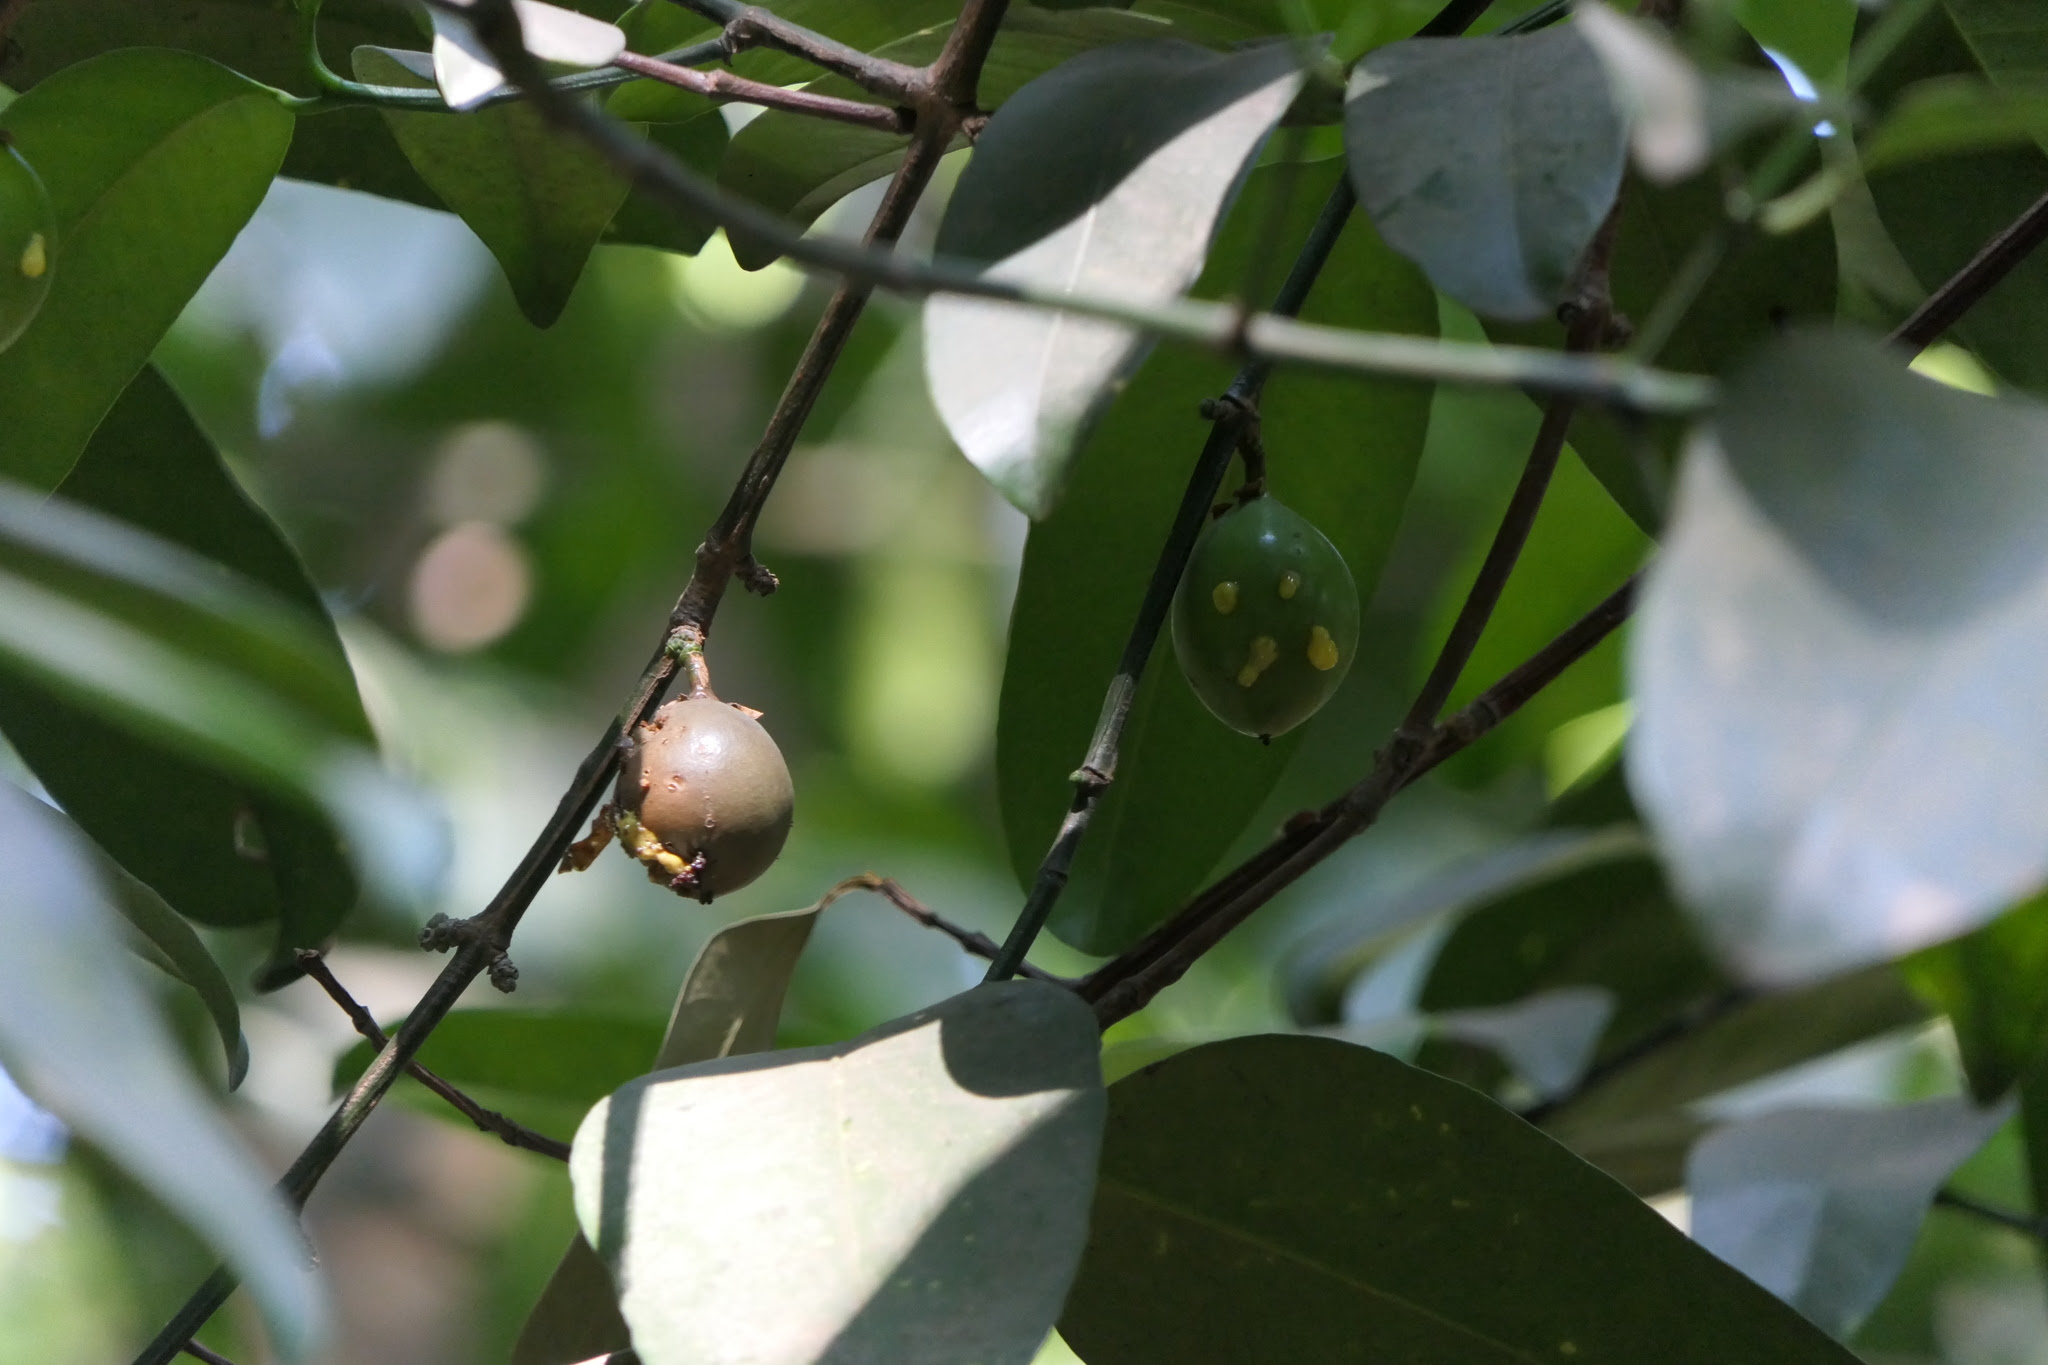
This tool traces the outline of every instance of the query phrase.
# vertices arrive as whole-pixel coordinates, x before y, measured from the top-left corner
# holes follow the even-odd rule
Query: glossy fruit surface
[[[1311,717],[1333,694],[1349,668],[1359,633],[1359,603],[1354,580],[1339,551],[1313,524],[1267,495],[1230,510],[1208,527],[1195,549],[1172,606],[1172,635],[1177,661],[1197,696],[1224,723],[1246,734],[1268,737],[1284,733]]]
[[[793,788],[787,765],[774,741],[750,713],[714,698],[685,698],[669,702],[635,732],[633,747],[622,763],[614,803],[630,823],[620,826],[624,846],[678,892],[706,901],[751,883],[776,860],[792,824]]]
[[[38,175],[14,148],[0,143],[0,351],[8,348],[27,328],[37,314],[49,289],[55,262],[55,220],[50,200]]]

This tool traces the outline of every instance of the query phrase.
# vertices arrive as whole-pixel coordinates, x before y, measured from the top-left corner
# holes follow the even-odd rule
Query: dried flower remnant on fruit
[[[611,804],[600,811],[589,836],[564,853],[562,871],[586,868],[612,837],[646,868],[650,880],[705,903],[753,882],[778,857],[792,822],[793,790],[786,764],[773,740],[749,711],[708,696],[670,701],[631,735]]]

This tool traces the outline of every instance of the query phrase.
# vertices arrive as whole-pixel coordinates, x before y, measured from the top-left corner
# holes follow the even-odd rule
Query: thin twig
[[[662,642],[627,703],[586,755],[550,818],[500,891],[480,914],[469,921],[430,923],[422,933],[423,946],[454,949],[454,956],[278,1183],[294,1205],[299,1207],[469,985],[486,970],[505,989],[516,979],[505,952],[519,921],[582,828],[617,769],[619,739],[656,708],[689,644],[701,646],[727,582],[750,558],[751,529],[804,420],[852,331],[872,281],[850,277],[829,301],[784,396],[725,509],[697,553],[697,570],[677,606]],[[527,93],[544,116],[573,127],[582,102],[549,88],[540,66],[525,50],[511,0],[480,0],[465,13],[512,82]],[[955,132],[945,116],[924,118],[933,101],[919,105],[919,129],[869,228],[868,242],[885,246],[899,235]],[[232,1293],[237,1277],[220,1266],[136,1359],[136,1365],[166,1365]],[[987,51],[963,16],[937,61],[921,75],[932,88],[970,83],[967,54]],[[999,25],[1003,5],[969,3],[974,25]]]
[[[180,1348],[183,1353],[210,1365],[235,1365],[232,1361],[195,1340],[188,1340]]]
[[[2048,236],[2048,194],[2043,195],[2011,224],[1992,238],[1953,276],[1937,290],[1888,336],[1889,341],[1906,346],[1916,354],[1937,340]]]
[[[1318,813],[1292,821],[1280,837],[1200,894],[1144,940],[1082,980],[1079,992],[1094,1005],[1104,1028],[1142,1008],[1248,916],[1375,821],[1387,802],[1419,777],[1492,730],[1574,662],[1593,649],[1627,618],[1635,586],[1632,580],[1424,739],[1398,731],[1377,757],[1369,775]]]
[[[1222,396],[1202,409],[1214,424],[1194,465],[1173,523],[1158,556],[1080,767],[1071,776],[1075,795],[1035,876],[1025,902],[986,978],[1001,981],[1025,968],[1025,958],[1068,883],[1074,860],[1104,793],[1114,782],[1122,732],[1183,572],[1237,450],[1256,433],[1257,405],[1273,365],[1255,359],[1242,367]],[[1299,313],[1357,204],[1350,178],[1344,176],[1332,191],[1280,289],[1269,316],[1292,317]],[[1462,33],[1488,6],[1475,0],[1454,0],[1420,31],[1424,37]],[[1249,470],[1252,483],[1263,481],[1263,469]]]
[[[829,890],[820,901],[820,908],[853,891],[867,891],[881,896],[920,925],[937,930],[952,939],[966,952],[984,959],[993,959],[1000,950],[998,944],[986,934],[953,923],[931,910],[894,880],[874,873],[863,873],[845,879]],[[1027,962],[1021,965],[1018,974],[1049,983],[1071,988],[1076,983],[1043,970]]]
[[[613,65],[623,70],[722,101],[738,102],[905,135],[911,130],[912,118],[902,109],[779,87],[720,70],[705,72],[628,52],[615,57]]]
[[[1026,901],[986,977],[989,981],[1005,980],[1023,967],[1025,957],[1068,882],[1072,865],[1103,795],[1114,781],[1122,732],[1182,574],[1219,491],[1272,367],[1257,360],[1241,369],[1214,410],[1214,424],[1197,459],[1169,534],[1161,549],[1080,767],[1072,775],[1075,795],[1036,874]],[[1347,176],[1332,191],[1277,298],[1274,311],[1298,312],[1346,225],[1356,201]]]
[[[1543,415],[1522,472],[1487,553],[1426,680],[1418,692],[1400,728],[1408,733],[1425,734],[1432,728],[1478,644],[1527,541],[1562,454],[1575,407],[1569,399],[1552,398]],[[1590,352],[1603,342],[1613,319],[1608,267],[1619,216],[1619,203],[1612,207],[1587,248],[1573,299],[1568,304],[1567,351]]]
[[[807,235],[772,213],[689,170],[665,149],[597,111],[550,88],[521,48],[509,57],[492,0],[459,11],[479,30],[494,27],[486,42],[514,81],[552,122],[583,137],[632,182],[673,207],[754,239],[797,266],[853,283],[919,296],[940,292],[1011,302],[1116,321],[1143,332],[1220,351],[1326,370],[1457,384],[1518,387],[1541,394],[1560,394],[1659,415],[1694,413],[1711,406],[1717,386],[1706,377],[1663,372],[1622,358],[1569,356],[1550,349],[1451,341],[1403,334],[1364,332],[1264,314],[1246,318],[1237,305],[1184,298],[1145,302],[1103,295],[1080,295],[1055,286],[996,277],[979,264],[947,258],[918,259],[826,234]],[[921,128],[935,112],[966,120],[966,108],[932,109],[937,103],[928,91],[912,102]],[[956,24],[948,48],[969,31]],[[453,0],[428,0],[447,7]]]
[[[1950,1188],[1943,1188],[1936,1193],[1933,1201],[1935,1205],[1966,1213],[2048,1243],[2048,1218],[2007,1209],[1983,1202]]]
[[[495,1134],[506,1144],[567,1162],[570,1146],[524,1126],[497,1111],[487,1109],[416,1059],[407,1064],[406,1072],[470,1120],[478,1130]],[[298,966],[314,979],[349,1019],[356,1031],[376,1048],[382,1049],[388,1039],[369,1011],[356,1000],[336,978],[321,952],[306,949],[298,954]]]
[[[913,105],[925,86],[926,70],[871,55],[784,19],[766,9],[732,0],[679,0],[684,7],[724,26],[725,38],[741,47],[769,47],[841,76],[875,94],[898,104]],[[979,72],[979,59],[971,69]]]

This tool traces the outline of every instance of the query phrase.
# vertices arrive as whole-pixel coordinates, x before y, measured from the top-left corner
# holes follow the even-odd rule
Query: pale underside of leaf
[[[512,0],[527,51],[542,61],[585,68],[605,66],[625,51],[626,35],[614,25],[537,0]],[[467,20],[437,6],[429,9],[434,34],[431,55],[433,76],[444,100],[454,109],[467,110],[506,87],[502,72]]]
[[[1140,356],[1139,334],[1123,325],[999,302],[941,296],[926,304],[926,369],[937,407],[959,447],[1007,498],[1032,517],[1044,517],[1057,500],[1073,450],[1093,415]],[[1149,304],[1177,296],[1199,276],[1217,222],[1249,156],[1291,102],[1302,76],[1291,71],[1178,134],[1072,221],[986,270],[992,279]]]
[[[1637,717],[1628,752],[1630,780],[1671,866],[1677,887],[1711,940],[1740,973],[1763,983],[1790,983],[1893,957],[1972,929],[2036,886],[2048,871],[2048,751],[2038,696],[2048,624],[2048,572],[1948,626],[1886,627],[1832,589],[1744,493],[1712,438],[1700,436],[1689,450],[1670,535],[1649,576],[1629,657]]]
[[[1009,985],[972,992],[852,1044],[718,1061],[656,1074],[601,1103],[580,1127],[571,1160],[579,1222],[620,1285],[620,1304],[645,1365],[726,1365],[868,1360],[883,1341],[907,1365],[967,1359],[1023,1365],[1048,1330],[1080,1250],[1104,1103],[1085,1006],[1055,987]],[[1007,1278],[1010,1293],[988,1294],[993,1276]],[[1024,1061],[989,1062],[1007,1047]]]

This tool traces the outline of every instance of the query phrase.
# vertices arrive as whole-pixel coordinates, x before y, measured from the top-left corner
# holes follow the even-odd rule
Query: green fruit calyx
[[[1259,496],[1229,510],[1209,526],[1195,548],[1174,599],[1171,616],[1174,651],[1185,678],[1209,711],[1234,730],[1267,739],[1295,728],[1321,708],[1342,682],[1357,647],[1360,608],[1354,579],[1337,548],[1308,521],[1270,496]]]

